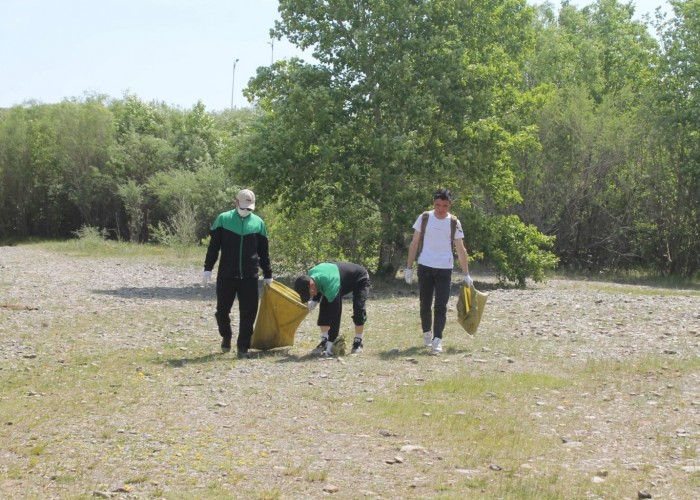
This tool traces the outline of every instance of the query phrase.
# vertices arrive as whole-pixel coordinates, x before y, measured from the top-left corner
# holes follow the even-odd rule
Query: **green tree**
[[[649,215],[639,201],[648,191],[645,172],[650,166],[647,149],[651,142],[652,121],[648,106],[649,92],[658,64],[658,46],[644,24],[634,20],[632,6],[612,0],[601,0],[580,10],[565,2],[557,17],[549,5],[539,8],[536,20],[537,44],[527,64],[526,82],[533,93],[541,96],[541,104],[527,111],[523,120],[537,122],[540,151],[520,157],[520,188],[524,201],[519,212],[526,221],[557,237],[555,251],[565,264],[589,268],[639,265],[643,260],[641,249],[635,246],[640,221]]]
[[[667,21],[661,20],[658,25],[663,47],[663,57],[655,106],[660,112],[658,123],[658,133],[663,145],[663,155],[656,158],[661,168],[655,179],[664,181],[660,186],[666,187],[663,191],[654,191],[654,207],[657,211],[658,217],[654,219],[659,230],[655,237],[657,255],[662,255],[665,267],[670,273],[682,276],[693,276],[700,268],[700,99],[698,92],[700,80],[700,0],[670,0],[675,15]]]
[[[15,107],[0,111],[0,166],[1,184],[0,209],[3,215],[0,219],[0,236],[12,235],[25,236],[30,233],[33,212],[30,202],[33,198],[33,188],[36,181],[32,161],[32,151],[29,143],[31,119],[29,110],[21,107]]]
[[[70,200],[78,210],[84,225],[106,227],[113,214],[114,207],[119,205],[115,186],[108,168],[108,152],[113,140],[113,117],[100,98],[87,100],[84,104],[78,101],[67,101],[49,108],[53,116],[53,132],[57,134],[54,152],[63,174],[64,188]]]
[[[145,203],[143,186],[139,185],[132,179],[118,187],[118,192],[123,201],[128,220],[127,221],[129,231],[130,241],[137,243],[140,241],[140,235],[143,228],[145,218],[144,215],[144,207]]]
[[[378,215],[378,273],[392,275],[402,263],[411,226],[417,214],[429,205],[432,192],[439,186],[453,188],[463,202],[454,208],[468,212],[473,202],[488,204],[502,210],[520,199],[510,167],[512,154],[530,134],[524,128],[512,128],[506,117],[519,102],[520,69],[531,38],[531,9],[521,0],[493,2],[438,0],[428,2],[372,0],[356,1],[281,0],[280,6],[281,21],[275,24],[274,37],[285,37],[302,49],[312,49],[317,64],[308,64],[296,59],[260,69],[246,91],[265,113],[252,128],[249,142],[239,149],[236,173],[257,180],[256,189],[264,196],[283,200],[282,208],[308,205],[328,207],[321,216],[329,220],[342,218],[348,206]]]
[[[37,235],[44,236],[65,235],[82,224],[99,225],[109,220],[115,191],[106,171],[106,153],[112,139],[111,116],[102,103],[101,96],[87,98],[85,103],[69,101],[54,105],[41,105],[33,103],[15,107],[3,113],[0,134],[4,177],[3,184],[8,197],[3,199],[8,231],[21,236]]]

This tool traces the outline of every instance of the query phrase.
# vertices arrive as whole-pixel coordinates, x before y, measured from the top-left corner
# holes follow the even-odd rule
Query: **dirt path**
[[[404,388],[464,375],[533,371],[565,376],[569,364],[659,361],[625,387],[604,380],[591,393],[561,394],[543,391],[532,396],[524,412],[529,426],[573,449],[565,469],[581,470],[602,483],[591,498],[605,498],[607,475],[618,470],[649,481],[629,487],[630,499],[640,490],[654,491],[654,498],[697,498],[681,487],[700,488],[700,373],[676,375],[671,367],[676,359],[696,360],[700,352],[700,294],[688,291],[657,292],[649,288],[593,282],[555,280],[523,290],[497,288],[493,279],[475,276],[478,285],[489,291],[488,313],[478,335],[471,339],[452,322],[445,333],[445,355],[428,357],[420,346],[415,291],[402,285],[375,287],[371,297],[365,353],[331,361],[309,355],[317,340],[315,317],[304,320],[293,347],[256,354],[246,362],[218,354],[213,289],[200,286],[198,272],[127,260],[78,258],[22,246],[0,249],[0,496],[31,498],[119,497],[214,498],[455,498],[462,497],[460,474],[488,477],[488,461],[480,471],[463,471],[449,443],[427,439],[423,429],[407,430],[378,420],[376,405]],[[467,496],[489,498],[487,486]],[[350,336],[349,319],[344,319],[343,330]]]

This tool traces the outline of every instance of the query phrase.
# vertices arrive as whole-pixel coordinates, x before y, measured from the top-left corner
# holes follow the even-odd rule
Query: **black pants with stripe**
[[[239,331],[237,341],[237,347],[239,351],[247,351],[250,347],[251,339],[258,309],[259,291],[257,278],[239,279],[217,280],[217,308],[215,314],[220,335],[225,338],[231,338],[232,334],[230,314],[234,301],[238,297],[239,311]]]

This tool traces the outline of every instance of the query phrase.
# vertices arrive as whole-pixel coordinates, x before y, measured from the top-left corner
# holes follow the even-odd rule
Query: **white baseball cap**
[[[241,208],[246,208],[255,209],[255,195],[250,189],[244,189],[239,192],[237,196],[238,206]]]

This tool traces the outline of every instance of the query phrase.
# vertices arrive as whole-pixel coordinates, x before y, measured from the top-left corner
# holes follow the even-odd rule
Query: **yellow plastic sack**
[[[463,282],[458,298],[457,307],[458,323],[471,335],[475,335],[482,317],[484,308],[487,302],[488,294],[479,291],[472,285],[471,287]]]
[[[295,333],[300,324],[308,313],[307,306],[299,301],[299,295],[292,289],[277,281],[273,282],[264,288],[251,342],[251,348],[262,350],[266,350],[274,348],[293,345]]]
[[[345,338],[343,334],[339,334],[339,335],[333,343],[331,350],[332,355],[337,357],[346,355],[346,343]]]

